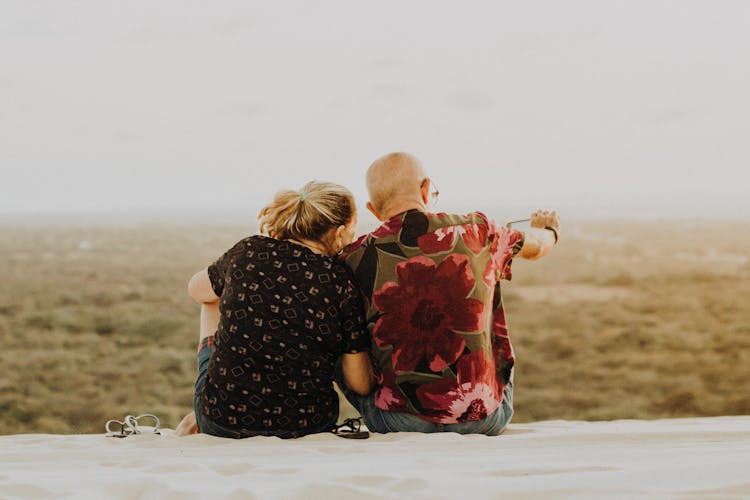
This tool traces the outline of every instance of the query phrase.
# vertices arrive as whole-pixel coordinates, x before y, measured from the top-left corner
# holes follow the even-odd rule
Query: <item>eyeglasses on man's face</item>
[[[425,182],[429,182],[430,189],[429,196],[431,202],[436,203],[438,199],[440,193],[435,184],[430,178],[426,178],[421,182],[420,186],[423,186]]]

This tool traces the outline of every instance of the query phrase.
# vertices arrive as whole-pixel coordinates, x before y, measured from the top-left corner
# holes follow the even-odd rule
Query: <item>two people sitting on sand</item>
[[[334,378],[372,432],[407,431],[499,435],[513,416],[513,357],[500,291],[500,281],[510,278],[513,257],[535,260],[547,255],[557,242],[560,220],[555,212],[537,211],[531,215],[531,228],[522,232],[497,225],[479,211],[465,215],[433,214],[427,208],[437,193],[417,158],[405,153],[393,153],[377,159],[367,171],[368,208],[383,225],[352,243],[357,214],[352,195],[343,187],[326,183],[309,183],[299,192],[282,192],[260,215],[262,236],[252,236],[241,241],[207,269],[195,275],[189,284],[192,297],[202,304],[199,372],[195,394],[195,415],[188,415],[178,427],[180,435],[198,431],[231,438],[264,435],[294,437],[333,429],[338,413],[338,402],[331,386]]]

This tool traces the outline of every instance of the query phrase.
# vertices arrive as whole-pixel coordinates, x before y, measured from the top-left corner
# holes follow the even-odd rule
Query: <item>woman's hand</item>
[[[348,388],[360,395],[368,395],[373,389],[375,382],[375,378],[369,354],[367,351],[353,354],[343,354],[342,359],[342,369],[345,382]]]

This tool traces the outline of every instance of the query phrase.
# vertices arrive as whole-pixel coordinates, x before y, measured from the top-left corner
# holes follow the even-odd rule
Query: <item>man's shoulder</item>
[[[436,228],[454,226],[461,226],[473,224],[478,225],[487,225],[493,223],[483,212],[477,211],[464,214],[439,212],[441,213],[430,213],[426,214],[430,223],[430,227],[434,226]]]
[[[453,226],[478,225],[494,225],[493,221],[480,210],[462,214],[441,212],[435,213],[412,210],[399,215],[384,222],[374,230],[361,236],[346,249],[348,254],[365,246],[392,240],[402,240],[410,234],[422,234],[442,228]]]
[[[382,223],[378,228],[361,236],[347,247],[342,257],[350,268],[357,269],[365,254],[376,252],[375,248],[380,248],[386,252],[412,256],[416,253],[429,254],[446,250],[445,245],[454,246],[455,238],[472,239],[473,247],[486,244],[486,237],[494,226],[494,222],[482,212],[476,211],[462,214],[441,212],[434,213],[411,210]]]

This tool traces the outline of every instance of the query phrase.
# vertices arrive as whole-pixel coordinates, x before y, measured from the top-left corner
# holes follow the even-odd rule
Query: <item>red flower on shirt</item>
[[[456,243],[456,237],[460,237],[472,253],[477,254],[485,247],[488,232],[488,228],[487,224],[467,224],[463,225],[440,227],[434,231],[420,236],[417,241],[420,249],[427,254],[432,254],[452,250]]]
[[[488,285],[492,285],[496,280],[511,279],[511,270],[509,264],[514,255],[514,246],[524,237],[521,232],[504,227],[498,228],[493,226],[489,233],[490,244],[489,249],[490,255],[490,259],[487,264],[484,274],[484,280]]]
[[[339,259],[344,262],[348,257],[364,244],[367,239],[368,234],[362,235],[356,240],[347,246],[343,251]]]
[[[494,411],[499,405],[501,398],[499,394],[497,381],[494,368],[484,350],[478,350],[464,356],[457,363],[457,379],[445,378],[433,383],[425,384],[419,387],[416,392],[418,399],[426,411],[426,415],[434,417],[442,423],[457,423],[481,420]]]
[[[401,229],[403,225],[403,220],[402,216],[396,216],[384,222],[376,230],[371,233],[373,237],[379,238],[398,233]]]
[[[392,355],[393,368],[398,371],[414,370],[421,359],[426,358],[432,371],[438,372],[456,361],[465,348],[464,339],[454,331],[470,332],[479,330],[485,305],[479,300],[467,297],[475,283],[468,257],[460,254],[450,254],[438,265],[432,260],[424,256],[416,256],[395,266],[399,283],[387,282],[373,296],[373,304],[382,314],[375,325],[373,335],[378,347],[392,345],[394,349]]]
[[[496,354],[502,357],[497,359],[512,360],[514,357],[513,352],[508,333],[507,323],[503,307],[498,307],[493,313],[493,337],[496,347]]]
[[[390,411],[408,412],[408,400],[396,384],[396,373],[387,368],[382,371],[378,381],[378,389],[375,395],[375,405],[379,408]]]

